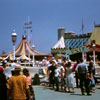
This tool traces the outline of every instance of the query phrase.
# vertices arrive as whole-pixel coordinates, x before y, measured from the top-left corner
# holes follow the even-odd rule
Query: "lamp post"
[[[92,44],[93,52],[93,60],[95,66],[95,47],[96,47],[95,43]]]
[[[15,32],[15,30],[14,30],[11,36],[12,36],[13,48],[13,57],[15,61],[15,43],[17,38],[17,34]]]
[[[84,63],[84,51],[85,45],[83,45],[82,48],[82,57]]]
[[[70,60],[70,53],[69,44],[69,40],[68,43],[68,52],[69,52],[68,56],[68,60]]]
[[[34,67],[34,54],[33,52],[33,65]],[[33,45],[32,44],[33,51],[34,52],[35,46]]]

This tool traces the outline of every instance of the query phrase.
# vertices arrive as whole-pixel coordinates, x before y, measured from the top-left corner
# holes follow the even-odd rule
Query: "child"
[[[56,87],[56,91],[59,91],[59,79],[60,71],[58,67],[59,67],[57,63],[55,71],[55,81]]]
[[[35,100],[34,89],[33,91],[32,84],[32,79],[29,73],[28,69],[24,68],[23,70],[23,74],[26,79],[29,86],[30,90],[31,99],[34,100]]]
[[[60,67],[60,79],[61,87],[61,91],[64,91],[65,87],[65,78],[64,80],[65,74],[64,63],[62,63]]]

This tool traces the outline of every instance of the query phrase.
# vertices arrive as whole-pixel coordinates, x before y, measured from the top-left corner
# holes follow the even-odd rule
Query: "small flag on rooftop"
[[[82,21],[82,32],[84,28],[83,20]]]
[[[82,34],[84,29],[84,24],[82,19],[82,24],[81,28]]]

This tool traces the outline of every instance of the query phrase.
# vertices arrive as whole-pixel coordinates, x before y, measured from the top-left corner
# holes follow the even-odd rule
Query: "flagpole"
[[[28,30],[28,38],[29,42],[28,40],[29,44],[29,48],[30,46],[30,30]],[[29,67],[30,65],[30,50],[29,52]],[[28,22],[30,22],[30,19],[28,15]]]
[[[69,40],[68,42],[68,52],[69,50]],[[68,55],[68,60],[70,60],[70,55]]]
[[[82,57],[84,63],[84,44],[82,39]],[[84,28],[83,19],[82,22],[82,36],[84,33]]]
[[[31,39],[31,38],[32,26],[31,28],[32,21],[30,21],[29,15],[28,17],[28,21],[27,21],[23,24],[25,24],[25,27],[23,28],[27,29],[27,33],[28,37],[29,49],[31,45],[30,43]],[[30,59],[31,57],[30,58],[31,54],[30,56],[30,50],[28,56]],[[29,65],[30,67],[30,62],[31,58],[29,61]]]

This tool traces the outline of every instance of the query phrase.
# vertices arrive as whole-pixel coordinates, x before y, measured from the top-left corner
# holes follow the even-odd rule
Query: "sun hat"
[[[17,64],[16,63],[15,70],[21,70],[21,66]]]

